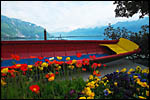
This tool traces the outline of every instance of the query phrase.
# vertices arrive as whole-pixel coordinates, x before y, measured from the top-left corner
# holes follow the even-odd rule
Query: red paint
[[[120,40],[45,40],[47,41],[40,40],[36,40],[34,41],[1,41],[1,58],[3,58],[3,60],[13,59],[11,57],[11,54],[14,54],[20,56],[20,59],[29,58],[32,56],[39,57],[44,57],[69,56],[76,55],[79,51],[82,55],[87,54],[91,54],[96,53],[100,54],[109,53],[108,49],[104,48],[103,46],[99,46],[99,44],[115,44]],[[96,60],[103,61],[107,60],[111,61],[117,58],[122,57],[136,53],[140,51],[140,47],[139,49],[135,50],[134,51],[120,54],[115,54],[107,56],[94,58],[89,60]],[[79,60],[77,61],[81,61],[83,60]],[[4,66],[3,68],[5,68]]]
[[[82,53],[83,55],[85,54],[100,53],[98,54],[108,53],[108,51],[104,48],[99,46],[100,43],[108,43],[108,44],[112,43],[116,43],[119,41],[117,40],[45,40],[47,41],[39,40],[35,40],[33,41],[1,41],[1,57],[5,60],[11,59],[11,54],[14,54],[20,56],[20,59],[30,58],[30,56],[41,56],[45,57],[62,56],[68,56],[77,55],[75,54],[79,52]]]

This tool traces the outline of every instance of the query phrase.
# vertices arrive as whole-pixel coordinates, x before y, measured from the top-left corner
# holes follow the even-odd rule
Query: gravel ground
[[[107,74],[114,72],[118,69],[119,71],[124,68],[128,68],[126,69],[129,70],[131,68],[135,69],[138,65],[139,66],[143,69],[148,68],[150,68],[143,65],[136,63],[130,60],[128,60],[124,58],[119,60],[118,60],[107,63],[104,63],[108,66],[104,68],[99,68],[100,72],[101,72],[101,76],[98,78],[100,78]],[[85,72],[81,74],[81,75],[85,81],[88,79],[89,75],[92,75],[88,72]]]

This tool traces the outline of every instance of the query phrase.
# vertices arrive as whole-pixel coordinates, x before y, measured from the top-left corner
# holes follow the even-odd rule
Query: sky
[[[108,25],[108,23],[114,24],[120,21],[120,22],[125,21],[130,21],[137,20],[139,19],[139,15],[137,14],[130,18],[120,17],[115,18],[115,13],[114,11],[116,7],[117,6],[112,3],[115,1],[1,1],[1,15],[4,15],[11,18],[16,18],[21,20],[24,21],[30,22],[39,26],[41,26],[47,30],[49,32],[67,32],[80,28],[91,28],[104,26]]]

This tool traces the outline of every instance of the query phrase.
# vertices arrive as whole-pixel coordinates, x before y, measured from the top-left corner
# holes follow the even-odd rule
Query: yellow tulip
[[[74,66],[73,65],[69,65],[68,68],[73,69],[74,69]]]
[[[34,66],[32,65],[28,65],[28,68],[32,68]]]
[[[74,59],[73,59],[72,62],[72,64],[74,64],[78,61]]]
[[[67,57],[66,60],[69,61],[70,59],[70,57]]]
[[[53,81],[55,77],[51,77],[47,80],[49,81]]]
[[[94,97],[87,97],[87,99],[94,99]]]
[[[57,59],[60,60],[63,58],[58,56],[57,55]]]
[[[61,66],[58,66],[59,69],[61,69]]]
[[[78,99],[86,99],[86,97],[81,97]]]
[[[59,64],[55,64],[57,68],[59,65]]]
[[[44,62],[40,65],[43,67],[48,67],[48,63]]]
[[[7,84],[6,82],[1,79],[1,85],[3,86]]]
[[[43,67],[39,67],[41,66],[37,67],[41,70],[43,70]]]
[[[4,74],[8,73],[8,68],[3,68],[1,71],[1,73],[5,73]]]
[[[20,67],[22,65],[20,64],[16,64],[17,67]]]

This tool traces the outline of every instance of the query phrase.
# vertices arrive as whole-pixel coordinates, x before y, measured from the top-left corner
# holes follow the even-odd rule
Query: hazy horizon
[[[21,20],[24,21],[30,22],[47,29],[48,32],[67,32],[80,28],[88,28],[99,27],[103,26],[108,25],[108,23],[114,24],[118,22],[129,21],[138,20],[139,18],[139,14],[135,14],[134,16],[130,18],[120,17],[115,18],[115,14],[114,10],[116,7],[117,6],[112,3],[115,1],[1,1],[1,14],[8,17],[12,18],[16,18]]]

